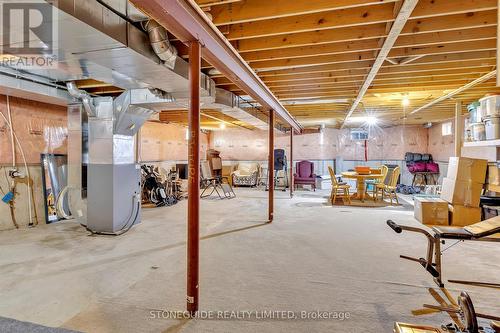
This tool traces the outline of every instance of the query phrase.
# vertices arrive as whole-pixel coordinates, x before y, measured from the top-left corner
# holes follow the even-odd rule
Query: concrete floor
[[[439,314],[416,318],[411,316],[410,310],[420,308],[423,303],[434,303],[426,288],[436,287],[427,273],[417,264],[398,259],[400,253],[421,256],[425,248],[424,240],[417,235],[405,234],[397,235],[384,224],[388,217],[405,224],[417,224],[410,206],[378,208],[333,207],[326,204],[327,192],[300,191],[290,200],[287,193],[276,192],[275,223],[265,225],[267,192],[254,189],[236,189],[238,198],[231,200],[202,200],[200,309],[210,311],[260,311],[264,310],[349,312],[351,318],[343,320],[279,320],[250,318],[221,320],[205,319],[188,320],[151,317],[151,310],[185,310],[185,272],[186,200],[173,207],[144,210],[143,223],[121,237],[91,236],[76,223],[68,222],[39,227],[29,230],[0,232],[0,316],[87,332],[378,332],[390,332],[394,321],[440,324],[450,322],[447,316]],[[447,277],[488,281],[500,280],[500,245],[483,242],[460,244],[448,250],[445,256]],[[498,290],[465,287],[470,293],[478,311],[500,315]],[[461,287],[451,284],[449,290],[456,296]]]

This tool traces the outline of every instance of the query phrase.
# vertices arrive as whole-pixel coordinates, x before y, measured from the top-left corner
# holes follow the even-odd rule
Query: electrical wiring
[[[132,200],[133,204],[131,213],[121,228],[116,232],[103,232],[101,231],[97,232],[90,229],[85,225],[81,224],[83,226],[90,232],[93,234],[110,235],[116,236],[121,235],[129,231],[135,223],[139,214],[141,204],[137,194],[132,195]],[[136,205],[134,205],[134,202],[136,202]],[[135,209],[135,213],[134,215],[134,211]]]

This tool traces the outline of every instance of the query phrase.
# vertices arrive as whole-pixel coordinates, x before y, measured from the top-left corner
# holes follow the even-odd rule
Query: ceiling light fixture
[[[351,117],[347,119],[348,122],[359,123],[365,123],[369,125],[373,125],[377,124],[378,120],[376,117],[372,116],[360,116],[356,117]]]
[[[407,95],[405,95],[402,100],[402,105],[404,106],[408,106],[410,104],[410,100]]]

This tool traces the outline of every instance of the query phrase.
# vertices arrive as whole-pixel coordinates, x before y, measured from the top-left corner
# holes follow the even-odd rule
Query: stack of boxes
[[[426,225],[457,226],[465,226],[476,223],[481,221],[481,217],[480,198],[486,178],[487,160],[457,157],[452,157],[449,161],[448,171],[447,175],[443,180],[440,198],[414,197],[414,215],[417,220]]]
[[[444,200],[448,203],[449,217],[449,223],[453,226],[465,226],[476,223],[481,221],[481,217],[480,198],[486,178],[487,160],[458,157],[451,157],[449,161],[447,177],[443,179],[442,189],[440,198]]]

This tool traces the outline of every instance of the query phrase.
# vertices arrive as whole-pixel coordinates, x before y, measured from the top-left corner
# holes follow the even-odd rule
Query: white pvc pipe
[[[10,136],[12,156],[12,167],[15,168],[16,166],[16,151],[14,141],[14,133],[11,125],[9,124],[12,124],[11,112],[10,107],[10,98],[7,94],[6,98],[7,108],[7,112],[8,120],[5,120],[8,122],[10,129]]]
[[[27,178],[27,192],[29,211],[29,225],[33,224],[32,223],[32,206],[33,204],[31,198],[31,188],[30,183],[31,177],[30,173],[25,156],[24,151],[18,138],[13,128],[10,105],[10,100],[7,94],[7,104],[8,120],[5,116],[1,111],[0,113],[6,122],[9,127],[11,134],[11,141],[13,152],[13,166],[15,169],[16,163],[15,153],[14,138],[18,146],[24,163]]]

